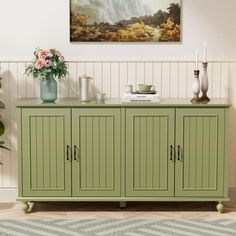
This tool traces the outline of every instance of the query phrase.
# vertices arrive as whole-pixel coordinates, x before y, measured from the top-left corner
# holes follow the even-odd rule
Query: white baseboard
[[[15,202],[16,200],[16,198],[18,193],[18,189],[16,188],[12,189],[14,188],[10,189],[0,189],[0,202]]]
[[[18,191],[16,188],[14,189],[0,189],[0,202],[15,202],[17,197]],[[236,188],[229,188],[229,196],[231,201],[236,201]]]

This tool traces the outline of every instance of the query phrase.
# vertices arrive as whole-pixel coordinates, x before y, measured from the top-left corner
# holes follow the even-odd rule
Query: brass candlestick
[[[192,87],[192,91],[194,95],[194,96],[191,100],[191,102],[195,104],[196,103],[200,103],[199,92],[200,94],[200,86],[199,77],[200,71],[198,70],[194,70],[194,78]]]

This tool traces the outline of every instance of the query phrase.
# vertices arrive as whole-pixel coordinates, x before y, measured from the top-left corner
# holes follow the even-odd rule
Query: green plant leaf
[[[5,131],[5,127],[2,121],[0,121],[0,136],[2,136],[3,135]]]
[[[1,100],[0,102],[0,109],[5,109],[5,106],[3,102]]]
[[[9,148],[2,145],[0,145],[0,148],[3,149],[11,151]]]

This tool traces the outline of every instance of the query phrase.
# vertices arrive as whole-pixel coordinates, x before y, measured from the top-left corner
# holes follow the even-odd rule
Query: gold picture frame
[[[121,42],[125,43],[129,42],[140,43],[146,42],[153,43],[177,43],[181,42],[181,16],[182,0],[70,0],[70,42]]]

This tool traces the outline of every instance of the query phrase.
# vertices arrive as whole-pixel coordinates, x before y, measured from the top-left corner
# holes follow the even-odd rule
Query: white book
[[[148,94],[134,93],[125,93],[124,92],[123,97],[130,97],[141,96],[145,97],[143,96],[148,97],[152,97],[159,96],[157,93],[153,94]]]
[[[160,99],[160,96],[157,94],[123,94],[123,97],[121,98],[126,99]]]
[[[157,103],[160,102],[160,99],[122,99],[122,102],[153,102]]]
[[[159,102],[160,100],[160,96],[157,94],[124,94],[122,98],[122,101],[125,102]]]

